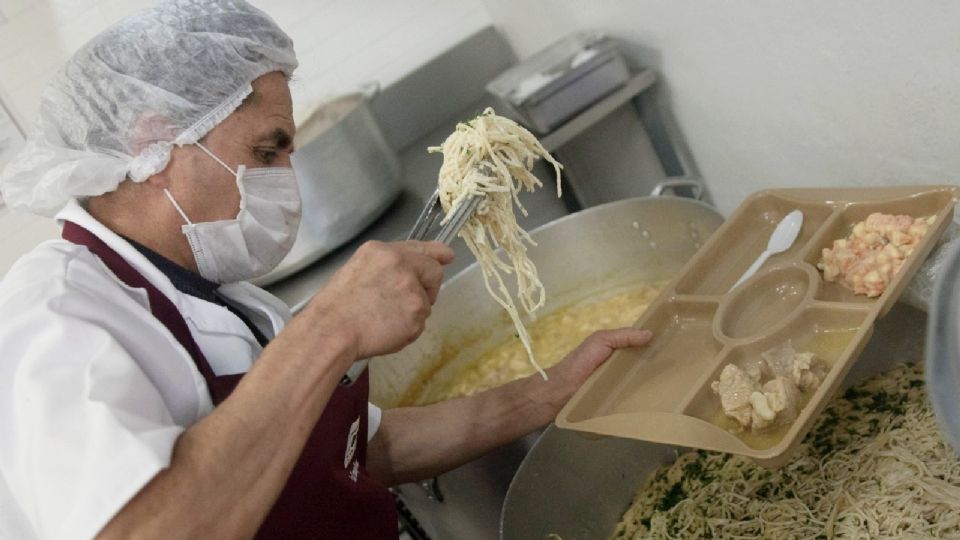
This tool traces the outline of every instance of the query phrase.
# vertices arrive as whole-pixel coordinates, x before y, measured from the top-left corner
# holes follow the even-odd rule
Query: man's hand
[[[334,317],[340,331],[348,332],[356,345],[357,358],[365,358],[395,352],[414,341],[421,333],[435,301],[443,278],[443,266],[453,261],[453,251],[442,243],[412,241],[389,243],[371,241],[362,245],[351,259],[331,278],[329,282],[313,299],[307,309],[316,313]]]
[[[652,339],[651,331],[628,327],[618,329],[604,330],[593,333],[581,344],[556,365],[547,370],[548,382],[554,384],[559,392],[559,405],[563,405],[589,377],[594,371],[610,357],[615,350],[623,348],[644,346]]]

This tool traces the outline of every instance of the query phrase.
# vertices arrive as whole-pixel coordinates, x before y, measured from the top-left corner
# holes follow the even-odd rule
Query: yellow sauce
[[[636,322],[656,296],[663,284],[642,284],[605,297],[593,297],[556,310],[539,319],[528,327],[534,356],[544,369],[555,365],[594,331],[629,326]],[[512,336],[504,342],[482,354],[462,368],[447,385],[427,385],[418,402],[424,404],[476,393],[536,373],[519,338]]]
[[[850,329],[836,329],[820,330],[814,333],[813,337],[802,346],[797,347],[798,352],[810,352],[824,360],[831,370],[836,364],[858,331],[858,327]],[[735,420],[725,415],[721,407],[717,411],[712,420],[714,424],[719,426],[736,435],[747,445],[755,449],[765,449],[775,447],[793,426],[793,422],[757,432],[742,428]],[[817,390],[801,392],[800,403],[800,415]]]

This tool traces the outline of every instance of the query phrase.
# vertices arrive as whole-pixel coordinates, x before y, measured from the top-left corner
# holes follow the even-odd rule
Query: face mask
[[[247,169],[244,165],[239,165],[236,172],[199,143],[200,148],[235,175],[240,197],[240,211],[235,219],[197,223],[191,222],[169,191],[165,190],[166,195],[186,222],[182,229],[190,244],[200,275],[215,283],[230,283],[247,280],[263,275],[276,267],[290,250],[296,238],[301,214],[301,202],[294,170],[288,167],[271,167]]]

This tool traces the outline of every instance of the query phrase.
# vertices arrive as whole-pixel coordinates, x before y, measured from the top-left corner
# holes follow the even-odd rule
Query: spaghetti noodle
[[[637,496],[615,531],[613,538],[847,538],[960,537],[960,515],[956,510],[960,496],[960,459],[944,441],[926,397],[921,365],[902,365],[852,389],[828,406],[789,464],[777,470],[767,470],[740,456],[700,451],[684,453],[672,465],[659,470]]]
[[[532,316],[545,303],[546,295],[534,264],[527,255],[527,245],[536,245],[527,232],[517,224],[514,206],[526,217],[527,212],[517,196],[522,190],[531,191],[543,185],[531,171],[536,160],[541,158],[552,164],[556,179],[558,198],[561,194],[560,177],[561,165],[549,154],[531,133],[511,120],[495,114],[492,108],[487,108],[482,114],[468,122],[458,124],[456,130],[438,147],[430,147],[429,152],[442,152],[444,160],[439,173],[439,198],[448,219],[459,206],[475,196],[483,197],[476,211],[459,233],[479,263],[487,290],[509,315],[531,363],[544,379],[546,374],[534,358],[529,336],[512,295],[502,274],[514,274],[516,278],[516,296],[527,315]],[[503,250],[506,260],[495,251],[499,247]]]

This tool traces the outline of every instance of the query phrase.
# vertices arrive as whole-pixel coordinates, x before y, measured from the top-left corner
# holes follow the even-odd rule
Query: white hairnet
[[[241,0],[170,0],[128,18],[95,37],[67,62],[42,94],[38,120],[24,147],[0,174],[0,191],[9,206],[53,216],[68,200],[111,192],[127,177],[138,183],[165,169],[173,146],[196,142],[231,114],[252,91],[251,82],[264,74],[279,70],[289,76],[297,66],[292,41],[268,15]]]

